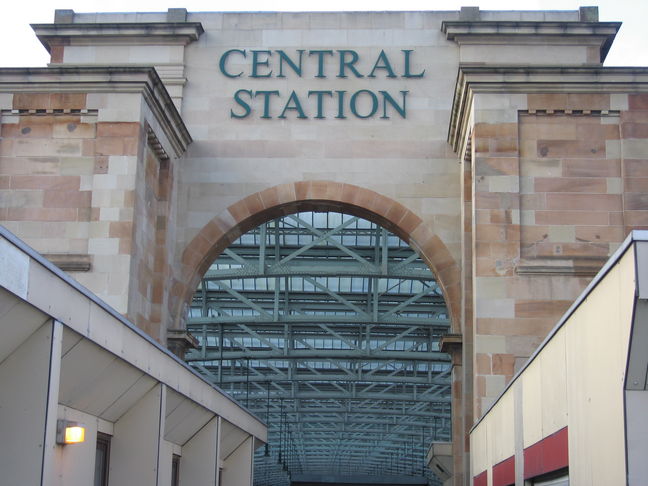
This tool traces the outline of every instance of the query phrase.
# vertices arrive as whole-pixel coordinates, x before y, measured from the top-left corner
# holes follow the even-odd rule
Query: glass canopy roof
[[[432,441],[450,441],[450,358],[439,350],[440,337],[449,330],[449,319],[443,295],[432,273],[407,243],[374,223],[349,215],[331,212],[305,212],[272,220],[241,236],[212,264],[200,283],[190,307],[188,326],[201,345],[186,356],[187,361],[207,378],[266,421],[269,427],[269,446],[257,451],[255,485],[289,485],[291,476],[305,474],[415,476],[437,485],[436,479],[424,466],[427,449]]]

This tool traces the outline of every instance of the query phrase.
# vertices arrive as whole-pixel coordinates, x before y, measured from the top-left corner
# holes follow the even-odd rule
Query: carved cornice
[[[145,130],[146,128],[147,141],[151,149],[155,154],[159,161],[165,161],[169,160],[169,157],[160,141],[150,125],[146,124]]]
[[[122,45],[136,45],[142,43],[164,45],[186,45],[197,40],[204,31],[201,22],[150,22],[146,23],[65,23],[43,24],[30,24],[33,30],[44,47],[50,52],[53,45],[94,45],[99,44]]]
[[[121,66],[107,67],[77,67],[27,68],[0,68],[0,92],[19,93],[75,92],[80,93],[141,93],[169,145],[163,148],[178,157],[185,152],[192,139],[176,107],[154,68],[150,67]]]
[[[564,45],[580,44],[585,45],[598,45],[600,49],[600,63],[604,61],[617,33],[621,26],[621,22],[542,21],[443,21],[441,28],[447,39],[455,42],[459,45],[480,44],[524,45],[550,43]]]
[[[571,21],[486,21],[479,20],[466,21],[443,21],[441,29],[446,35],[447,40],[456,40],[463,35],[466,40],[471,36],[486,35],[506,35],[510,36],[533,35],[550,35],[565,36],[606,35],[615,34],[621,26],[621,22],[593,22]]]
[[[544,93],[596,93],[601,94],[624,93],[648,93],[648,68],[641,67],[561,66],[490,66],[461,64],[459,68],[455,89],[448,133],[448,141],[456,152],[463,153],[462,148],[466,146],[466,139],[470,131],[469,122],[472,118],[473,96],[478,93],[521,94]]]

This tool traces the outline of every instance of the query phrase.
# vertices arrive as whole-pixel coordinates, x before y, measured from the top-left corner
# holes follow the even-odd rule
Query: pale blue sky
[[[164,0],[6,0],[0,20],[0,67],[17,66],[44,66],[48,60],[47,54],[34,35],[28,24],[53,22],[54,9],[73,9],[78,12],[125,11],[165,11],[170,7],[183,7],[191,11],[277,11],[398,10],[457,10],[462,6],[478,6],[484,10],[517,10],[576,9],[580,6],[599,5],[600,21],[622,21],[623,25],[605,65],[648,66],[648,0],[600,0],[596,2],[564,0],[378,0],[276,0],[271,1],[255,0],[239,0],[228,2],[197,0],[175,0],[171,2]]]

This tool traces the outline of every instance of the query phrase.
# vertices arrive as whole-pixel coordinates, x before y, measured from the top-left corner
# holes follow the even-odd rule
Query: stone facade
[[[640,216],[646,209],[631,192],[636,179],[629,174],[628,167],[643,167],[646,162],[632,147],[646,142],[635,138],[639,129],[635,121],[646,121],[648,113],[638,114],[645,94],[593,93],[536,93],[537,87],[532,87],[533,77],[554,77],[549,68],[526,69],[524,74],[528,95],[505,95],[515,82],[502,81],[501,94],[475,94],[475,117],[480,107],[502,106],[499,120],[508,117],[510,121],[489,124],[487,120],[472,126],[473,194],[472,211],[475,323],[475,414],[481,416],[501,390],[626,236],[628,230],[646,227]],[[550,81],[564,83],[572,76],[631,80],[635,73],[629,71],[579,68],[572,75],[562,74]],[[629,130],[627,119],[635,120]]]
[[[84,70],[47,69],[31,70],[29,75],[22,70],[5,70],[3,80],[21,86],[3,95],[2,117],[0,121],[0,153],[2,207],[1,212],[3,224],[64,269],[121,313],[127,314],[132,320],[158,340],[165,340],[164,328],[161,324],[162,287],[167,269],[166,225],[173,222],[168,206],[169,186],[173,178],[167,151],[177,157],[183,148],[175,148],[168,138],[177,139],[181,147],[191,140],[175,109],[170,108],[178,120],[171,122],[165,106],[172,102],[154,71],[148,68],[106,69],[88,68]],[[81,92],[65,93],[66,87],[76,82],[86,85]],[[48,89],[33,93],[33,85],[47,83]],[[138,279],[131,281],[131,275],[138,275]]]
[[[186,306],[202,273],[226,246],[244,232],[277,215],[308,209],[340,210],[371,219],[397,233],[416,248],[440,280],[451,313],[452,333],[443,344],[453,355],[454,485],[469,480],[467,432],[631,229],[648,227],[648,70],[601,67],[619,24],[597,21],[595,9],[560,12],[484,12],[467,7],[459,12],[307,13],[186,13],[180,8],[161,14],[79,14],[59,10],[56,23],[33,26],[51,56],[51,67],[38,70],[0,69],[0,218],[5,225],[158,340],[178,350],[190,339],[183,331]]]

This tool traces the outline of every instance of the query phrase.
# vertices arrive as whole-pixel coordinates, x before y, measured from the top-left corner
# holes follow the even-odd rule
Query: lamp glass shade
[[[84,442],[85,438],[85,428],[81,426],[75,425],[65,426],[64,442],[67,444],[71,444],[80,443]]]

